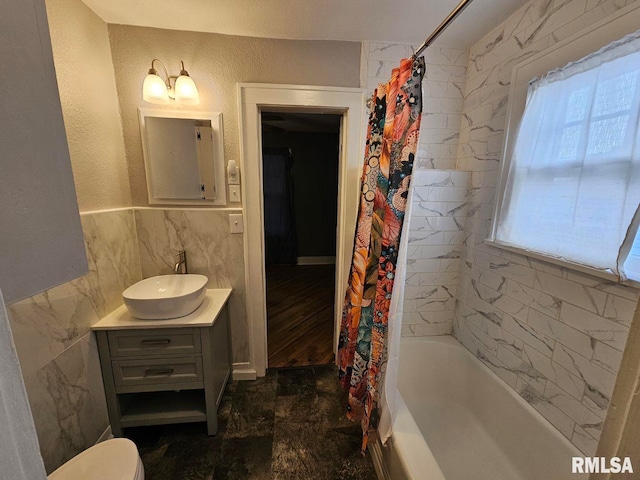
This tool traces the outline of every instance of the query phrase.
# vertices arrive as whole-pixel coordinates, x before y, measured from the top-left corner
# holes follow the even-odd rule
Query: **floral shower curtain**
[[[349,390],[348,418],[361,420],[363,432],[362,452],[366,449],[370,429],[376,426],[375,414],[385,370],[387,349],[386,342],[388,321],[403,223],[415,153],[417,147],[422,108],[422,82],[425,67],[424,58],[402,60],[399,68],[393,70],[390,82],[378,86],[371,100],[360,203],[351,271],[342,317],[338,356],[339,372],[342,385]]]

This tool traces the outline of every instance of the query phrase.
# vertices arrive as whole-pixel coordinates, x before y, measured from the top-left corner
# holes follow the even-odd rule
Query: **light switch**
[[[229,201],[231,202],[238,203],[241,201],[240,192],[240,187],[237,185],[230,185],[229,188]]]
[[[244,229],[243,222],[243,215],[241,214],[231,214],[229,215],[230,225],[230,233],[243,233]]]

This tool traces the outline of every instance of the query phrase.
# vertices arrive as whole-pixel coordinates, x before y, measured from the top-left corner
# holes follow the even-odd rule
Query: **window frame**
[[[485,240],[485,244],[549,263],[634,287],[640,287],[640,281],[630,280],[620,281],[617,275],[601,270],[516,246],[505,244],[496,240],[496,234],[499,222],[499,215],[502,209],[509,169],[515,146],[519,125],[524,113],[530,80],[545,74],[555,68],[561,67],[597,51],[604,46],[638,30],[640,23],[640,4],[633,4],[619,10],[614,14],[541,51],[517,64],[513,67],[508,100],[505,131],[498,185],[496,191],[493,214],[489,235]]]

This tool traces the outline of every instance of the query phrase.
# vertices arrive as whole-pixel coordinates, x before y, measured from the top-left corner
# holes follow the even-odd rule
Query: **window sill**
[[[619,281],[618,277],[614,274],[576,263],[549,256],[522,248],[509,245],[490,239],[485,239],[484,242],[487,245],[538,260],[554,265],[607,280],[613,283],[630,287],[640,289],[640,282],[635,280]]]

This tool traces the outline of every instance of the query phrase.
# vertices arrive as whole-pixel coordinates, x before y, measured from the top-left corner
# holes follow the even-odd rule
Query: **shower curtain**
[[[342,386],[349,390],[348,418],[361,420],[363,434],[362,453],[366,448],[370,430],[377,426],[377,408],[387,360],[387,340],[390,309],[396,273],[401,235],[414,159],[418,141],[422,107],[422,81],[424,74],[424,58],[402,60],[399,68],[393,70],[390,82],[378,86],[371,100],[361,191],[361,195],[351,270],[342,316],[338,355],[339,373]]]

